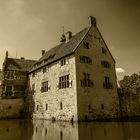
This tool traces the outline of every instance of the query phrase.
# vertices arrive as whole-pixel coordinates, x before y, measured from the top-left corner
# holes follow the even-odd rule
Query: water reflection
[[[124,123],[118,122],[102,122],[82,123],[78,123],[80,124],[74,123],[73,125],[67,122],[55,122],[53,123],[49,121],[41,120],[33,120],[35,121],[27,120],[0,120],[0,140],[113,140],[140,140],[140,135],[139,130],[140,126],[140,122],[122,122]]]
[[[0,140],[31,140],[33,132],[33,128],[32,121],[30,120],[18,120],[12,119],[14,120],[0,120]]]

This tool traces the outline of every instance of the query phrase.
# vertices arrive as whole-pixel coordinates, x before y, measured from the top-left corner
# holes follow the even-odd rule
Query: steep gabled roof
[[[11,70],[24,71],[28,71],[26,72],[30,71],[33,65],[36,61],[34,60],[18,59],[16,58],[7,58],[5,66],[6,70]]]
[[[31,71],[33,71],[43,66],[53,62],[66,56],[72,54],[82,41],[83,40],[85,36],[88,32],[90,28],[91,27],[88,27],[86,28],[74,35],[72,37],[69,42],[65,43],[62,43],[46,52],[36,63],[37,64],[39,64],[38,67],[32,69]]]
[[[75,51],[83,40],[88,33],[92,26],[92,25],[88,27],[79,32],[72,36],[72,37],[68,42],[64,42],[51,49],[48,51],[35,63],[30,72],[32,72],[38,69],[39,69],[44,66],[54,62],[58,60],[75,52]],[[115,62],[114,58],[113,57],[104,40],[101,34],[96,25],[93,25],[97,30],[98,31],[100,36],[104,42],[114,62]]]

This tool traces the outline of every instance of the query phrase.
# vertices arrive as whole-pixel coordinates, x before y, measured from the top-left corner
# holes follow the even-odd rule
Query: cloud
[[[125,70],[122,68],[116,68],[116,72],[119,73],[125,73]]]

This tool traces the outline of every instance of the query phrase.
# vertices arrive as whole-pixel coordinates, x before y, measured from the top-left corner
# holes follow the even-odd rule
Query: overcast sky
[[[88,16],[92,15],[96,17],[97,21],[97,25],[105,40],[116,61],[116,67],[122,70],[120,73],[124,75],[131,74],[140,71],[140,7],[140,0],[0,0],[0,65],[2,65],[6,49],[7,51],[8,49],[10,57],[19,57],[23,56],[28,59],[38,59],[41,55],[41,50],[43,49],[47,50],[53,47],[59,43],[63,25],[66,31],[70,30],[75,33],[86,27],[88,24]]]

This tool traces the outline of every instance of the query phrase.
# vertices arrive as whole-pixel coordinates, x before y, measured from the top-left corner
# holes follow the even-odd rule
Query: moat
[[[140,140],[140,135],[139,130],[140,126],[140,122],[100,122],[80,123],[73,123],[73,124],[66,122],[54,122],[43,120],[33,120],[35,121],[29,120],[25,120],[21,119],[21,120],[14,119],[12,120],[0,120],[0,140],[113,140]]]

